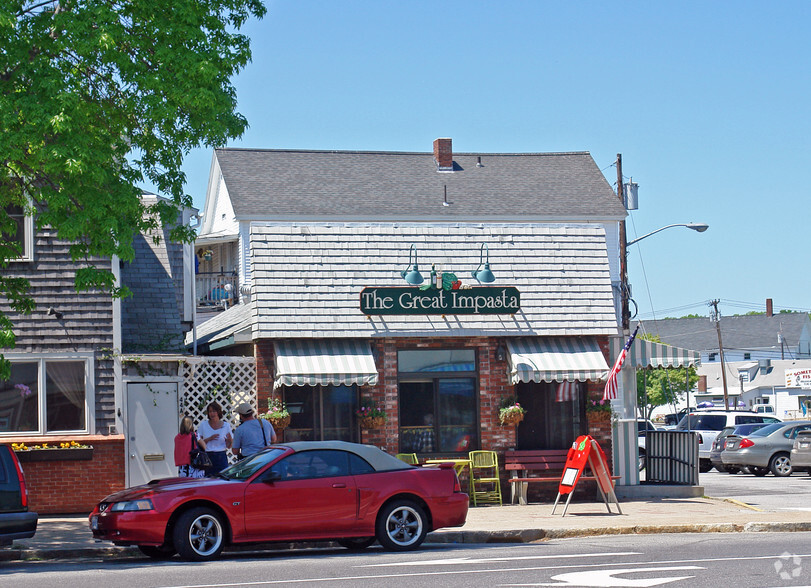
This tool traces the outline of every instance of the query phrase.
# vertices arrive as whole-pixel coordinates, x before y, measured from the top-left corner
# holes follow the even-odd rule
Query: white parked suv
[[[687,430],[699,432],[701,436],[699,448],[699,471],[703,473],[711,470],[713,466],[710,460],[710,453],[712,449],[712,445],[719,432],[725,427],[751,423],[770,423],[783,422],[779,418],[749,411],[738,411],[709,410],[691,412],[683,417],[674,430]]]

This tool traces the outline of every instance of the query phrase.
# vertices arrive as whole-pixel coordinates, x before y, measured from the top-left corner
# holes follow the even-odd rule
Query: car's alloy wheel
[[[183,560],[194,561],[202,561],[216,558],[221,552],[224,546],[224,529],[219,515],[213,510],[206,508],[194,508],[182,514],[177,521],[174,528],[173,537],[174,545]]]
[[[777,454],[771,458],[769,468],[773,474],[778,477],[785,477],[790,476],[792,472],[792,468],[789,455],[780,453],[782,454]]]
[[[769,471],[769,468],[753,466],[750,466],[750,470],[752,474],[758,477],[762,477],[766,475]]]
[[[403,551],[416,549],[425,539],[427,532],[427,518],[422,508],[414,502],[407,500],[393,502],[385,505],[379,514],[377,524],[377,539],[386,550],[393,551]]]
[[[376,537],[362,537],[358,538],[347,538],[337,539],[336,542],[343,547],[352,550],[362,550],[372,545],[376,541]]]

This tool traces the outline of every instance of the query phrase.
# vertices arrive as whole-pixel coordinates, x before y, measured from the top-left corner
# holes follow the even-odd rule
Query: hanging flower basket
[[[281,431],[288,427],[290,423],[291,418],[289,414],[287,416],[279,417],[267,417],[273,426],[275,431]]]
[[[362,429],[377,429],[381,427],[385,424],[386,420],[385,416],[364,416],[359,418],[359,422]]]
[[[509,412],[500,417],[502,425],[516,425],[524,420],[525,413],[520,412]]]

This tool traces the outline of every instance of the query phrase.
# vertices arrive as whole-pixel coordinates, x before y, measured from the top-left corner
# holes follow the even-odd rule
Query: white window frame
[[[13,363],[38,363],[38,420],[38,429],[34,431],[8,432],[0,432],[0,438],[48,436],[88,435],[95,431],[95,358],[92,352],[78,353],[30,354],[8,353],[4,354],[5,358]],[[82,361],[85,365],[85,428],[78,430],[54,431],[47,431],[46,393],[45,386],[47,381],[46,362],[57,362],[59,361]]]
[[[22,253],[20,257],[8,260],[11,262],[29,262],[34,260],[33,250],[34,238],[34,219],[30,214],[25,214],[23,225],[23,234]]]

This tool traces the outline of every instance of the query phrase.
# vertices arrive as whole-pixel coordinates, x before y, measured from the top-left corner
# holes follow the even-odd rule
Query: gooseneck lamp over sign
[[[409,252],[409,260],[408,267],[400,273],[406,282],[412,285],[420,285],[424,280],[418,269],[417,258],[417,249],[415,244],[411,244]],[[414,258],[413,267],[411,262],[413,250],[413,260]]]
[[[479,265],[475,270],[471,272],[472,277],[481,283],[491,283],[495,281],[495,275],[491,272],[489,262],[489,249],[486,243],[482,243],[480,250],[480,261]],[[485,249],[487,252],[487,256],[485,259],[484,255]],[[483,260],[484,262],[484,266],[481,270]]]

